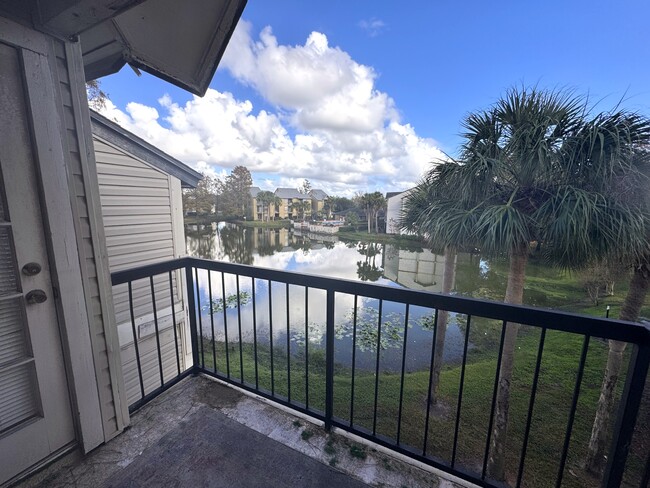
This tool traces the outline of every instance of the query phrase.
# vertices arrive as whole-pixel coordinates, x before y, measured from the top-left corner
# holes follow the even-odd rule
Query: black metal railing
[[[507,486],[488,477],[488,462],[491,454],[507,327],[519,324],[519,352],[515,352],[512,385],[518,385],[517,394],[511,392],[508,443],[505,451],[508,481],[515,486],[527,486],[528,466],[543,470],[544,481],[537,486],[578,486],[595,483],[616,488],[631,476],[635,486],[644,486],[648,478],[648,452],[636,454],[635,466],[630,467],[629,454],[634,437],[650,361],[650,329],[645,325],[514,305],[192,258],[184,258],[112,274],[113,285],[127,285],[140,395],[130,406],[133,411],[189,374],[202,373],[236,385],[324,422],[326,429],[335,426],[481,486]],[[566,473],[584,455],[595,408],[593,392],[600,390],[608,340],[626,342],[628,366],[617,392],[617,411],[608,451],[606,468],[600,480]],[[177,327],[174,321],[175,369],[165,375],[156,310],[155,276],[167,280],[170,297],[163,297],[174,307],[174,286],[172,273],[184,271],[186,294],[185,306],[191,338],[191,363],[182,367]],[[156,339],[158,382],[145,388],[131,293],[132,283],[144,281],[150,288]],[[436,347],[443,312],[457,330],[457,358],[446,361]],[[553,377],[551,361],[575,359],[571,366],[561,365]],[[436,366],[443,380],[432,382]],[[545,432],[556,429],[555,437],[549,440]],[[567,388],[557,389],[556,381],[567,383]],[[456,367],[439,368],[443,361]],[[585,399],[587,385],[592,393]]]

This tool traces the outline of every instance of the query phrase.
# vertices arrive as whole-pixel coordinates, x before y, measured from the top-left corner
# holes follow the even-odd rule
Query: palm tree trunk
[[[610,340],[607,364],[599,398],[596,414],[589,443],[585,466],[588,471],[595,474],[601,474],[605,466],[605,459],[612,418],[614,411],[614,395],[622,367],[623,359],[626,343]],[[621,320],[633,321],[637,320],[650,286],[650,264],[644,264],[635,268],[627,295],[619,316]]]
[[[494,423],[488,467],[489,476],[500,481],[505,479],[505,450],[507,435],[510,395],[510,388],[514,364],[514,355],[519,324],[508,322],[506,325],[496,402]],[[528,243],[519,245],[511,252],[505,302],[513,304],[521,304],[523,300],[523,293],[525,281],[525,270],[528,258]]]
[[[435,346],[434,351],[434,361],[431,379],[431,405],[436,404],[438,399],[439,380],[443,362],[443,358],[445,339],[448,322],[448,316],[449,312],[446,310],[440,310],[438,316],[438,323],[434,325],[437,329]],[[454,248],[447,246],[444,254],[445,264],[444,262],[443,280],[441,294],[449,294],[452,290],[455,279],[455,270],[456,252]]]

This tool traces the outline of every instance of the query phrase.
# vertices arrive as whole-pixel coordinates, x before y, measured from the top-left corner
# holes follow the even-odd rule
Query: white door
[[[32,147],[31,132],[26,100],[20,49],[0,42],[0,161],[0,484],[8,480],[74,441],[75,436],[61,342],[49,269],[45,236],[39,198],[39,187]]]

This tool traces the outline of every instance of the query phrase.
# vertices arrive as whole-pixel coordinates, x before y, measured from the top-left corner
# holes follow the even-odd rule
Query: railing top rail
[[[439,308],[459,313],[557,330],[627,342],[650,347],[650,327],[643,324],[596,317],[579,314],[463,297],[406,289],[342,279],[312,275],[190,257],[177,259],[118,272],[112,274],[112,283],[115,285],[189,266],[193,266],[202,269],[297,285],[395,302],[403,303],[435,309]]]
[[[150,276],[165,273],[179,269],[185,268],[191,258],[185,257],[175,259],[127,269],[111,273],[111,281],[113,286],[122,284],[140,279],[148,278]]]

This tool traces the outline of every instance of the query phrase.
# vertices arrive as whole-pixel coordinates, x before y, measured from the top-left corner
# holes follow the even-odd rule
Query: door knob
[[[41,268],[42,269],[40,264],[35,262],[31,262],[26,264],[22,267],[22,271],[24,275],[31,276],[36,275],[41,272]]]
[[[39,289],[35,289],[27,293],[25,297],[27,304],[36,304],[45,302],[47,299],[47,295],[43,290]]]

